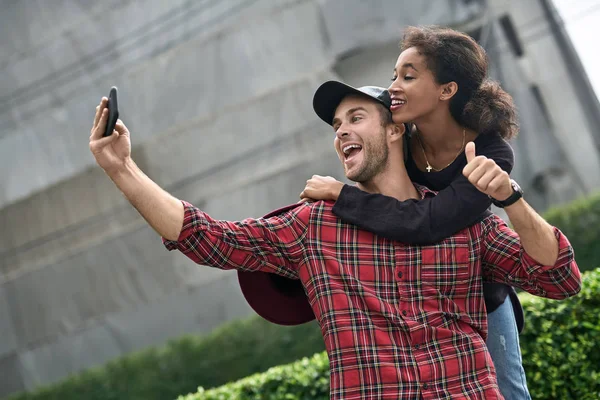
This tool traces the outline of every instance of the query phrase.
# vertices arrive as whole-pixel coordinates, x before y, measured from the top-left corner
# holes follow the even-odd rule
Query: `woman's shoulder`
[[[514,164],[514,152],[510,144],[498,134],[480,134],[474,141],[476,148],[476,154],[485,156],[494,160],[499,164],[501,168],[509,172],[511,171]]]
[[[489,149],[499,151],[508,151],[512,153],[512,148],[510,144],[503,138],[498,134],[479,134],[474,141],[478,149]]]

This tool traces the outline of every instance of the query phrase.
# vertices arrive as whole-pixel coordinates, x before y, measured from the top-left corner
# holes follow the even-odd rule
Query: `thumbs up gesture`
[[[480,191],[497,200],[501,201],[505,200],[512,195],[513,191],[510,180],[509,174],[500,168],[495,161],[484,156],[477,156],[474,142],[468,142],[465,148],[465,152],[467,163],[463,170],[463,175]]]

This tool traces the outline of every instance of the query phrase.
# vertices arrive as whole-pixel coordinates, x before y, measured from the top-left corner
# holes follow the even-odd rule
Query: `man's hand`
[[[468,142],[465,148],[465,152],[467,163],[463,170],[463,174],[478,190],[499,201],[505,200],[512,195],[513,191],[509,174],[500,168],[495,161],[484,156],[475,156],[475,144],[472,142]]]
[[[103,137],[108,116],[107,98],[103,98],[97,108],[90,137],[89,147],[97,162],[105,171],[118,188],[158,234],[169,240],[177,240],[181,232],[184,218],[184,206],[182,202],[165,191],[142,172],[131,158],[131,147],[129,131],[120,119],[115,125],[115,129],[109,137]]]
[[[344,185],[343,183],[330,176],[325,176],[313,175],[311,179],[307,180],[306,186],[299,196],[303,200],[337,200]]]
[[[130,135],[128,130],[121,120],[116,121],[115,129],[111,135],[107,137],[103,137],[108,117],[107,98],[103,97],[100,103],[96,108],[96,112],[90,137],[89,147],[98,164],[110,175],[122,168],[131,155],[131,148]]]

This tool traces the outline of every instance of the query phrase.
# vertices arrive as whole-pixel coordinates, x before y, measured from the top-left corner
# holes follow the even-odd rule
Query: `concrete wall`
[[[307,178],[315,173],[340,177],[342,172],[332,149],[333,132],[315,116],[311,106],[313,90],[326,79],[342,79],[352,84],[388,84],[402,26],[409,24],[447,24],[467,28],[481,25],[482,3],[442,0],[425,2],[370,0],[292,0],[152,1],[69,2],[9,2],[0,15],[0,128],[0,335],[0,395],[52,382],[74,372],[188,332],[205,332],[226,321],[252,314],[239,292],[235,274],[197,266],[179,254],[165,252],[158,238],[95,165],[87,146],[95,105],[113,84],[119,87],[121,117],[132,132],[134,158],[149,176],[175,195],[203,208],[216,218],[235,219],[259,215],[296,200]],[[557,168],[569,179],[598,162],[584,127],[578,125],[575,102],[566,121],[579,132],[576,141],[568,142],[566,126],[550,121],[556,144],[544,159],[556,160],[553,151],[564,155]],[[563,69],[535,75],[551,105],[558,99],[552,81],[563,78]],[[580,184],[567,185],[580,194],[598,186],[596,174]],[[525,1],[514,17],[536,16],[535,0]],[[576,160],[569,143],[588,147],[584,160]],[[525,115],[530,130],[545,133],[537,119]],[[515,78],[504,72],[510,92],[519,90]],[[527,164],[527,147],[517,151],[518,163]],[[535,51],[551,58],[552,42]],[[519,174],[527,187],[537,174]],[[518,64],[509,58],[499,59],[511,69]],[[548,202],[548,193],[538,194],[542,206]],[[523,95],[522,107],[531,107]]]

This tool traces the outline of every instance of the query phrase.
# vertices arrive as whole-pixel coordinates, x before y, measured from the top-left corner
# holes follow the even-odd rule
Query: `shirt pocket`
[[[470,244],[466,235],[456,235],[434,245],[422,247],[420,257],[420,279],[424,289],[435,289],[445,295],[465,295],[472,289],[471,285],[474,278],[476,278],[474,269],[470,259]]]

